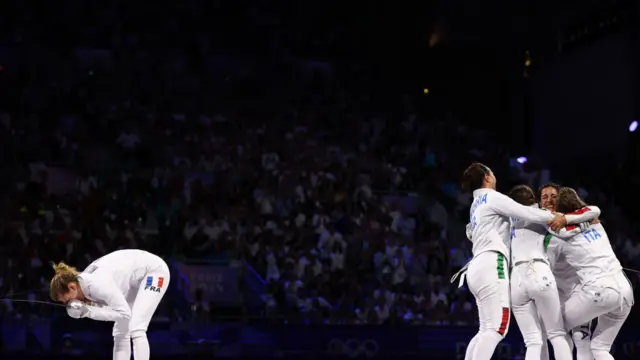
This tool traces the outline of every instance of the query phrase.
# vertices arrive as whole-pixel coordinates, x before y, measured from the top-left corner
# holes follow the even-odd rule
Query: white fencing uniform
[[[509,269],[508,263],[509,255],[509,243],[511,232],[511,217],[517,218],[540,224],[546,224],[555,217],[549,212],[521,205],[504,195],[492,189],[483,188],[473,191],[474,200],[470,210],[470,224],[468,228],[468,236],[472,243],[473,260],[452,278],[452,282],[461,274],[460,284],[464,281],[465,271],[470,292],[474,295],[478,307],[480,328],[478,333],[469,343],[465,357],[466,360],[490,360],[497,345],[507,333],[510,318]]]
[[[564,305],[563,309],[566,327],[573,328],[594,318],[598,317],[598,323],[591,339],[591,347],[594,360],[608,360],[613,358],[609,353],[614,340],[627,317],[634,302],[633,291],[612,248],[604,228],[601,224],[595,224],[583,233],[574,236],[567,240],[562,249],[568,263],[575,268],[581,284],[571,295]]]
[[[556,280],[560,301],[562,308],[574,291],[580,287],[580,280],[575,269],[568,263],[562,251],[562,247],[566,242],[555,237],[552,237],[548,244],[547,251],[551,266],[552,271]],[[571,335],[576,351],[576,360],[593,360],[593,356],[591,350],[591,321],[571,329]]]
[[[146,336],[146,331],[153,315],[170,283],[170,272],[168,266],[160,257],[142,250],[119,250],[106,255],[93,262],[78,276],[80,288],[86,298],[102,306],[90,306],[86,317],[96,320],[115,322],[113,330],[114,342],[114,360],[131,359],[131,340],[133,340],[135,360],[149,360],[149,345]]]
[[[545,249],[545,240],[548,230],[547,226],[528,222],[523,220],[513,219],[513,229],[511,235],[511,262],[513,266],[511,276],[511,299],[513,312],[527,348],[525,360],[539,360],[546,340],[543,336],[542,324],[546,330],[546,336],[552,343],[556,360],[572,360],[573,357],[564,326],[558,291]],[[537,204],[531,207],[539,208]]]
[[[566,242],[555,237],[552,237],[549,242],[546,250],[550,263],[552,271],[556,280],[560,299],[563,303],[569,298],[575,289],[579,287],[580,281],[576,271],[567,261],[562,251],[562,247]]]
[[[557,283],[560,301],[563,307],[575,289],[579,288],[580,281],[576,271],[567,261],[562,251],[562,247],[566,242],[555,237],[550,236],[545,239],[547,242],[547,254],[549,257],[551,268]],[[591,332],[591,320],[570,330],[573,343],[576,348],[577,360],[593,360],[593,357],[590,346]],[[589,222],[600,216],[601,212],[599,208],[595,206],[589,206],[566,215],[571,217],[572,223],[578,223]]]
[[[579,287],[580,281],[576,269],[568,263],[562,250],[562,247],[567,241],[548,235],[545,239],[545,246],[547,255],[556,281],[561,302],[564,303],[571,295],[575,289]],[[570,214],[566,214],[567,224],[581,224],[586,222],[590,222],[600,216],[601,210],[596,206],[588,206]]]

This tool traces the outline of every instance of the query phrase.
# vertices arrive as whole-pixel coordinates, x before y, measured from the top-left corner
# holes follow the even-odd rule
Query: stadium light
[[[635,131],[638,127],[638,121],[634,120],[634,122],[633,120],[629,126],[629,132],[635,132]]]
[[[518,157],[516,160],[518,163],[523,164],[527,162],[527,158],[525,157]]]

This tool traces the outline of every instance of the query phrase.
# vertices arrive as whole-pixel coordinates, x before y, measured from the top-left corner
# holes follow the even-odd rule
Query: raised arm
[[[107,305],[103,307],[92,306],[88,306],[89,311],[85,317],[100,321],[114,321],[122,319],[131,319],[131,310],[124,296],[113,280],[107,276],[95,276],[89,288],[90,293],[92,298],[103,302]]]
[[[537,208],[521,205],[503,194],[496,192],[491,192],[489,201],[486,203],[497,213],[504,216],[515,218],[531,222],[545,225],[555,217],[552,213]]]
[[[599,217],[602,211],[596,206],[588,206],[565,215],[565,217],[567,224],[578,224],[591,221]]]

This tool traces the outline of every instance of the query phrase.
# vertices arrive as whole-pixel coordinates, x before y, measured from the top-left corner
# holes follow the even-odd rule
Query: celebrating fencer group
[[[490,360],[499,342],[506,336],[512,311],[524,339],[526,350],[526,360],[548,359],[547,340],[551,343],[555,360],[572,360],[575,347],[578,360],[607,360],[614,359],[610,352],[613,343],[634,304],[633,291],[613,250],[603,225],[599,221],[600,209],[585,204],[573,189],[550,184],[544,186],[539,190],[540,205],[532,189],[524,185],[515,186],[506,196],[496,191],[496,177],[488,167],[479,163],[472,163],[464,172],[464,185],[474,193],[466,235],[472,243],[473,258],[452,280],[460,277],[460,287],[466,278],[469,289],[476,299],[479,317],[479,330],[467,347],[465,360]],[[593,333],[591,322],[595,318],[598,322]]]

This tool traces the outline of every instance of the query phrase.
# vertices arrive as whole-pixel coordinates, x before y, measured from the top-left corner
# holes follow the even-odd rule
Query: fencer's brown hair
[[[574,189],[567,187],[563,187],[558,191],[558,195],[556,201],[556,211],[565,214],[570,213],[587,206],[587,205],[578,195]]]
[[[462,188],[467,191],[473,191],[482,187],[484,180],[485,176],[490,173],[490,169],[485,165],[478,162],[474,162],[464,171],[461,183]]]
[[[51,281],[50,286],[50,296],[53,301],[58,301],[60,295],[66,294],[69,290],[68,285],[71,283],[78,283],[78,277],[79,273],[76,268],[68,265],[63,262],[56,263],[52,264],[53,269],[55,273]]]
[[[536,203],[536,199],[535,195],[533,191],[529,186],[525,185],[518,185],[509,190],[508,196],[518,203],[522,205],[528,206],[532,205]]]

